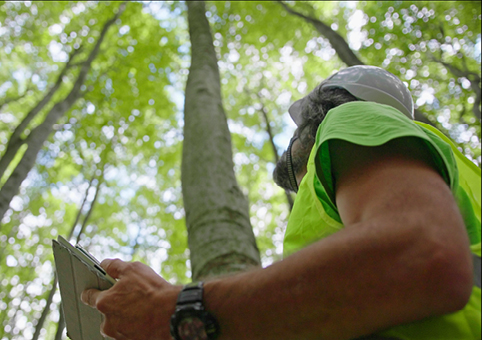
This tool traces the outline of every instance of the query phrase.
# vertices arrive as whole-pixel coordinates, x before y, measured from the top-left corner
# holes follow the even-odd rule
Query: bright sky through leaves
[[[98,258],[111,257],[143,261],[172,282],[185,283],[190,279],[189,251],[187,247],[180,177],[185,82],[190,62],[190,47],[184,2],[129,2],[125,11],[109,30],[84,84],[82,97],[55,123],[54,131],[44,143],[33,168],[13,199],[0,227],[0,339],[31,338],[50,292],[53,278],[53,263],[50,240],[58,235],[68,235],[74,224],[72,241],[77,239]],[[235,172],[243,191],[249,198],[251,220],[264,266],[281,258],[283,232],[289,213],[285,193],[273,184],[271,175],[275,159],[262,113],[266,111],[279,155],[286,147],[295,127],[287,112],[290,103],[305,95],[324,78],[345,66],[327,39],[305,20],[289,13],[277,2],[234,1],[207,2],[207,16],[211,25],[221,78],[223,102],[232,137]],[[480,123],[473,111],[480,85],[481,39],[481,2],[411,2],[371,1],[367,2],[291,1],[287,5],[297,11],[315,17],[342,36],[363,62],[385,67],[409,86],[418,109],[436,126],[456,141],[460,149],[476,164],[481,164]],[[83,47],[62,80],[60,88],[46,106],[28,125],[20,137],[25,138],[41,123],[55,103],[64,99],[75,82],[80,66],[94,46],[106,21],[112,17],[119,2],[26,2],[0,3],[0,157],[4,156],[12,132],[55,82],[71,52]],[[59,317],[59,296],[56,292],[40,338],[54,338]],[[22,147],[0,180],[0,187],[4,184],[25,151]]]

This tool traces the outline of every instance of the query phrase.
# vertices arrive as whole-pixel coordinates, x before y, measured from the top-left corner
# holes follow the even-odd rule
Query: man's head
[[[280,187],[297,192],[299,182],[306,172],[306,166],[308,158],[315,140],[317,129],[330,109],[345,103],[359,100],[376,102],[394,107],[413,120],[413,103],[410,92],[400,79],[387,71],[378,67],[358,65],[344,69],[332,75],[316,87],[310,94],[294,103],[289,110],[290,115],[298,127],[288,149],[279,160],[273,174],[275,181]]]
[[[345,90],[340,88],[330,88],[324,89],[321,83],[306,97],[303,104],[298,126],[294,133],[288,148],[280,158],[273,172],[273,177],[276,184],[285,189],[292,191],[297,192],[299,183],[306,172],[306,166],[312,148],[314,144],[317,130],[329,110],[335,107],[351,101],[356,101],[357,99]],[[291,170],[293,175],[289,176]]]

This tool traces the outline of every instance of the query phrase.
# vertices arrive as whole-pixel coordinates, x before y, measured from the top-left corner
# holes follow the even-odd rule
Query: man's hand
[[[108,274],[119,281],[110,290],[102,291],[95,289],[88,289],[83,292],[81,298],[84,303],[99,310],[105,316],[101,328],[101,333],[117,340],[148,340],[152,339],[161,340],[170,340],[169,323],[170,317],[174,311],[177,296],[182,288],[181,286],[173,286],[157,274],[149,267],[139,262],[128,263],[117,259],[105,259],[101,264]]]

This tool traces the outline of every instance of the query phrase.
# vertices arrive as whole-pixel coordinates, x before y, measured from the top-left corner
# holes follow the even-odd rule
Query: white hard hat
[[[413,101],[410,92],[400,79],[391,73],[379,67],[362,65],[357,65],[342,70],[332,75],[320,84],[323,89],[330,88],[342,88],[346,90],[356,98],[365,101],[370,101],[391,106],[399,110],[411,119],[414,119]],[[301,113],[303,105],[306,103],[308,95],[292,104],[289,110],[290,115],[296,124],[300,125],[302,121]]]

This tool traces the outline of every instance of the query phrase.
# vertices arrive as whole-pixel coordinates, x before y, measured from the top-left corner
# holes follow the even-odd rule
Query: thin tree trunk
[[[76,243],[78,243],[82,234],[83,234],[88,221],[94,209],[94,207],[97,201],[101,185],[103,182],[103,176],[106,165],[107,164],[103,164],[102,172],[98,179],[98,182],[96,186],[96,192],[90,206],[89,210],[86,215],[82,224],[81,230],[79,232],[76,238]],[[60,340],[64,329],[66,327],[65,320],[62,308],[62,304],[60,304],[60,312],[61,312],[57,330],[55,336],[55,340]],[[78,221],[77,217],[73,225],[69,235],[72,236],[76,225]],[[93,181],[91,180],[88,188],[86,192],[84,201],[82,205],[83,206],[88,195],[89,190]],[[81,211],[79,209],[79,214]]]
[[[96,186],[96,191],[88,212],[84,220],[80,230],[77,236],[76,240],[77,244],[80,240],[80,237],[83,233],[85,230],[86,225],[87,227],[87,223],[94,209],[95,204],[96,204],[101,185],[103,181],[103,172],[102,170],[102,175],[98,178],[98,182]]]
[[[351,49],[345,39],[328,25],[316,18],[302,14],[286,4],[282,1],[278,0],[279,3],[291,14],[302,18],[314,26],[316,30],[330,42],[330,44],[336,52],[340,59],[348,66],[365,65],[365,63],[360,60]],[[433,124],[421,111],[416,109],[414,112],[415,120],[434,126]]]
[[[55,104],[48,114],[44,122],[31,131],[26,141],[28,148],[14,171],[0,190],[0,227],[1,225],[1,220],[8,208],[11,200],[17,193],[21,184],[34,165],[37,155],[46,140],[52,131],[54,123],[69,110],[78,98],[82,95],[81,88],[90,69],[93,61],[99,52],[100,46],[105,37],[108,30],[115,22],[122,13],[125,8],[125,2],[120,5],[118,12],[105,24],[97,42],[86,61],[82,65],[81,69],[74,85],[71,91],[64,100]]]
[[[50,292],[48,297],[46,306],[44,308],[36,326],[35,332],[32,340],[38,340],[38,338],[42,329],[46,319],[50,311],[50,305],[52,301],[54,295],[57,288],[57,276],[56,271],[54,275],[53,285]],[[93,176],[89,183],[84,195],[84,199],[80,207],[77,215],[70,229],[67,240],[70,240],[73,234],[81,215],[87,199],[92,183],[96,176]],[[94,206],[101,181],[100,177],[97,187],[97,191],[92,201],[91,205],[87,214],[84,219],[82,227],[77,237],[77,241],[78,241],[90,216]],[[62,307],[59,308],[60,316],[59,323],[56,335],[56,340],[58,335],[60,338],[65,327],[65,321],[63,315]],[[60,332],[60,335],[57,334]]]
[[[27,114],[20,124],[15,129],[10,137],[4,154],[0,161],[0,178],[1,178],[20,148],[27,140],[21,138],[21,135],[32,120],[50,101],[61,85],[63,77],[72,66],[72,62],[75,57],[80,51],[80,48],[76,50],[74,49],[70,56],[68,61],[60,73],[55,83],[46,94]]]
[[[134,239],[134,245],[132,246],[132,250],[130,255],[132,260],[139,249],[140,243],[139,245],[139,241],[141,236],[141,228],[138,228],[138,231],[136,237]]]
[[[62,340],[63,331],[65,328],[66,327],[64,313],[62,304],[60,304],[59,311],[60,315],[57,329],[54,340]]]
[[[35,332],[33,336],[32,340],[38,340],[39,336],[44,324],[47,317],[50,311],[50,306],[53,300],[53,298],[55,294],[57,286],[57,275],[56,272],[54,275],[54,279],[52,285],[52,287],[49,293],[46,304],[44,308],[36,326]]]
[[[20,304],[16,306],[14,314],[12,316],[8,322],[8,326],[9,325],[11,330],[12,330],[16,327],[15,326],[17,320],[17,316],[21,313],[22,308]],[[23,291],[21,296],[20,299],[20,300],[24,300],[25,296],[27,295],[26,291],[27,285]],[[9,333],[12,335],[13,333],[14,332]]]
[[[248,202],[237,184],[233,168],[231,139],[221,99],[219,72],[209,24],[205,16],[205,3],[201,1],[187,1],[192,60],[185,93],[184,136],[182,162],[182,185],[192,269],[193,280],[245,270],[252,266],[258,266],[260,262],[259,253],[250,222]]]
[[[279,156],[278,151],[274,142],[274,137],[273,133],[271,129],[270,122],[268,115],[268,111],[262,102],[262,97],[259,92],[257,94],[261,107],[261,112],[264,122],[266,126],[266,130],[268,134],[270,142],[273,152],[276,164],[279,160]],[[292,210],[294,202],[293,198],[288,190],[284,189],[290,211]]]
[[[67,237],[67,240],[70,240],[72,237],[78,222],[79,221],[82,214],[82,212],[88,198],[88,194],[95,178],[95,176],[93,176],[89,182],[89,184],[85,192],[84,198],[82,202],[70,231]]]

